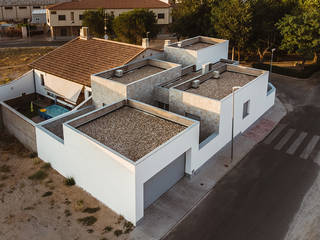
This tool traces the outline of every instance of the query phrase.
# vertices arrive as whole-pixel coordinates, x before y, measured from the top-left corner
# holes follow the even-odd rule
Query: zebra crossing
[[[320,136],[314,134],[288,127],[288,124],[279,124],[275,130],[262,142],[268,145],[272,145],[273,149],[278,151],[282,151],[289,155],[297,155],[303,159],[308,159],[315,150],[317,145],[320,140]],[[320,151],[316,154],[315,161],[320,161]]]

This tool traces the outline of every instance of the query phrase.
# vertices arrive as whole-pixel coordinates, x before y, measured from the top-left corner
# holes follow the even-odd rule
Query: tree
[[[176,34],[178,41],[182,37],[192,37],[200,35],[210,35],[213,31],[211,21],[211,0],[201,0],[203,1],[195,0],[182,0],[182,1],[173,5],[173,9],[172,14],[173,22],[170,27],[170,31]]]
[[[270,0],[251,0],[252,12],[253,13],[252,20],[252,32],[249,46],[251,46],[252,50],[256,51],[258,55],[261,63],[263,61],[265,54],[269,52],[269,50],[275,46],[279,45],[281,41],[281,36],[279,30],[275,26],[276,23],[287,14],[290,14],[297,6],[297,2],[294,0],[282,0],[278,1]]]
[[[105,27],[105,19],[106,17],[107,35],[111,38],[115,37],[114,36],[114,32],[112,26],[113,21],[114,19],[114,15],[112,14],[104,13],[106,12],[102,9],[97,9],[99,10],[89,10],[84,12],[83,16],[82,25],[88,27],[91,35],[92,35],[96,37],[103,38],[105,34],[104,25]]]
[[[232,47],[232,59],[234,59],[234,50],[236,46],[238,53],[238,61],[240,61],[240,49],[244,48],[249,39],[252,27],[251,25],[252,21],[252,10],[251,5],[249,1],[237,0],[221,0],[213,4],[212,13],[212,23],[216,32],[219,37],[230,40],[230,44]]]
[[[315,56],[315,60],[320,61],[318,60],[320,45],[320,16],[319,9],[315,1],[311,1],[310,6],[308,1],[303,1],[303,5],[301,7],[301,11],[294,15],[287,15],[280,20],[276,25],[280,31],[283,38],[281,45],[281,49],[286,50],[290,53],[294,53],[299,54],[302,58],[302,66],[303,68],[307,57],[313,55]]]
[[[146,37],[148,31],[149,33],[148,37],[155,37],[159,32],[159,26],[157,25],[157,21],[156,17],[154,13],[145,9],[137,9],[121,14],[114,19],[113,28],[118,40],[129,43],[137,44],[141,44],[143,37]]]

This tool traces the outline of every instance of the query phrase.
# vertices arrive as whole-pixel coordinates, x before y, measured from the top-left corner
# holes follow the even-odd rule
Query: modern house
[[[167,42],[163,52],[151,53],[140,57],[148,51],[137,46],[140,50],[121,64],[117,57],[124,55],[119,47],[116,55],[104,54],[83,61],[90,67],[68,72],[60,67],[56,70],[55,62],[74,63],[79,64],[82,60],[75,58],[66,60],[58,57],[59,50],[68,51],[69,56],[77,53],[79,41],[92,50],[97,42],[116,43],[109,41],[94,39],[76,39],[52,52],[47,57],[56,56],[46,63],[47,69],[33,71],[37,76],[37,71],[45,71],[47,75],[56,76],[55,80],[44,78],[45,87],[47,81],[52,84],[47,88],[51,91],[55,84],[62,88],[66,81],[88,87],[92,90],[92,95],[79,105],[67,111],[54,114],[50,113],[52,104],[39,110],[39,115],[49,112],[48,119],[34,124],[34,128],[29,128],[23,123],[31,120],[18,111],[19,102],[23,102],[28,93],[34,93],[34,81],[39,82],[41,78],[33,78],[31,74],[16,81],[0,87],[1,113],[3,125],[22,142],[28,146],[28,137],[35,132],[35,143],[38,156],[45,161],[51,163],[52,167],[65,177],[74,177],[77,184],[113,210],[134,224],[138,224],[144,215],[144,211],[177,182],[186,175],[192,176],[223,147],[232,140],[232,107],[234,103],[234,137],[243,132],[273,106],[275,99],[275,88],[268,82],[269,72],[240,66],[236,62],[225,59],[228,54],[228,41],[205,37],[197,37],[173,44]],[[115,61],[114,68],[110,65],[95,67],[100,64],[99,59],[106,57]],[[77,95],[76,86],[70,96]],[[41,59],[31,65],[35,68]],[[234,93],[232,87],[239,87]]]
[[[46,6],[63,2],[70,1],[72,0],[0,0],[0,21],[26,21],[32,17],[32,13],[34,10],[45,9],[46,9]]]
[[[157,18],[157,23],[162,26],[166,26],[172,22],[171,13],[171,9],[168,1],[162,0],[129,0],[131,1],[123,0],[80,0],[78,1],[67,2],[54,5],[47,8],[47,23],[51,30],[52,39],[73,38],[79,35],[79,32],[82,25],[82,21],[83,13],[87,10],[91,10],[104,9],[106,13],[112,14],[116,17],[125,12],[140,8],[148,9],[156,14]]]

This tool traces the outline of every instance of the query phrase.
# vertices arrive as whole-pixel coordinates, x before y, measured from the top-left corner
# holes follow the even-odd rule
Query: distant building
[[[47,7],[46,6],[63,2],[72,1],[70,0],[0,0],[0,21],[27,21],[27,19],[31,19],[33,10],[45,9]]]
[[[75,1],[57,4],[47,8],[47,23],[50,27],[53,40],[54,39],[69,38],[73,38],[79,36],[79,32],[82,25],[82,21],[83,13],[87,10],[96,10],[100,8],[104,8],[107,13],[112,14],[116,17],[123,13],[134,9],[141,8],[148,9],[156,14],[157,20],[158,25],[167,25],[172,22],[170,5],[168,1],[162,0],[133,0],[129,1],[125,0],[111,0],[107,1],[103,0],[83,0],[79,1]]]
[[[31,23],[36,24],[46,24],[46,9],[37,9],[32,11],[32,19]]]

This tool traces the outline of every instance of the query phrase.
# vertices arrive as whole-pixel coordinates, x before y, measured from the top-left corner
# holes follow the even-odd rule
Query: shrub
[[[51,168],[51,164],[49,163],[44,163],[41,167],[41,169],[45,169],[46,170]]]
[[[52,195],[53,193],[50,191],[46,192],[41,196],[43,197],[47,197]]]
[[[109,232],[113,230],[114,229],[110,226],[106,226],[104,229],[104,232]]]
[[[78,219],[78,223],[79,222],[86,226],[90,226],[94,224],[97,220],[97,218],[93,216],[89,216],[82,218]]]
[[[114,231],[114,235],[118,236],[117,237],[123,234],[123,231],[118,229]]]
[[[96,208],[87,208],[82,211],[85,213],[94,213],[100,210],[100,208],[98,207]]]
[[[124,225],[125,232],[126,234],[131,232],[133,230],[134,226],[131,222],[127,221],[125,221],[123,227]]]
[[[45,179],[48,175],[47,173],[41,170],[38,171],[32,175],[30,176],[29,177],[30,180],[41,180]]]
[[[68,177],[70,178],[66,178],[64,183],[66,184],[64,185],[71,186],[75,185],[75,181],[73,177]]]
[[[0,168],[0,172],[6,173],[10,172],[10,167],[7,165],[2,165]]]

